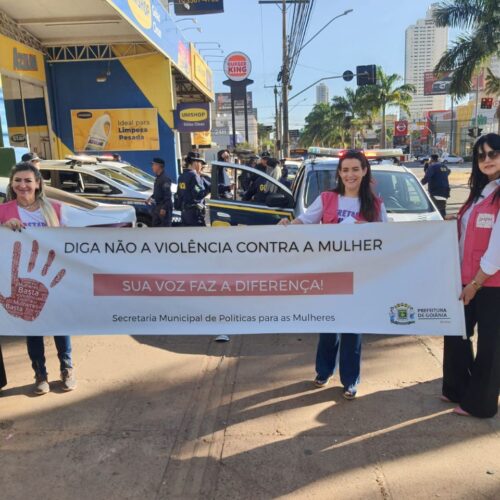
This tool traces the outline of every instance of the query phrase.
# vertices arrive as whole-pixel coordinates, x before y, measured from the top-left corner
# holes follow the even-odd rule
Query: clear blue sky
[[[382,66],[386,73],[397,73],[404,77],[405,29],[419,18],[423,18],[432,1],[428,0],[317,0],[306,37],[306,41],[332,18],[348,9],[355,9],[352,13],[335,21],[302,51],[292,82],[292,94],[301,90],[322,77],[341,74],[348,69],[355,71],[355,65],[376,64]],[[274,97],[272,89],[265,89],[264,85],[274,85],[281,65],[281,10],[275,5],[260,5],[257,0],[224,0],[225,10],[224,14],[197,16],[198,24],[202,29],[202,33],[192,30],[185,31],[184,36],[193,42],[206,41],[218,41],[227,54],[233,51],[242,51],[248,54],[252,61],[252,72],[250,76],[255,82],[249,89],[253,92],[254,104],[258,109],[259,122],[272,124],[274,115]],[[315,91],[314,87],[290,103],[290,128],[300,128],[315,102]],[[210,65],[214,70],[215,91],[228,91],[222,84],[225,76],[222,70],[222,57]],[[330,95],[341,95],[348,84],[341,79],[324,82],[330,87]],[[189,20],[181,23],[182,28],[194,26]],[[217,54],[217,51],[204,51],[204,55]],[[208,47],[200,44],[199,48]]]

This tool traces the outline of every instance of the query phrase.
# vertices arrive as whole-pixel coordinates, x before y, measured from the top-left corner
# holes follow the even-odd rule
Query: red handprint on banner
[[[22,247],[21,242],[17,241],[14,244],[13,252],[11,278],[11,297],[5,297],[0,293],[0,303],[10,315],[20,318],[26,321],[34,321],[40,314],[47,300],[50,291],[44,283],[30,278],[19,278],[19,270]],[[35,267],[39,251],[39,243],[35,240],[32,244],[32,250],[28,265],[28,273],[31,273]],[[42,269],[41,276],[45,278],[54,260],[56,255],[54,251],[50,250],[46,261]],[[50,289],[55,287],[63,278],[66,272],[66,269],[61,269],[53,279],[49,285]]]

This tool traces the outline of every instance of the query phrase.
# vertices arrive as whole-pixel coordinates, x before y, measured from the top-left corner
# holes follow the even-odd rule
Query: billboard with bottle
[[[156,108],[140,108],[136,109],[89,109],[71,110],[74,151],[143,151],[160,149],[158,126],[158,113]]]

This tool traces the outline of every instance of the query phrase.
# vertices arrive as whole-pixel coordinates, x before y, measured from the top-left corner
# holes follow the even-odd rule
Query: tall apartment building
[[[329,90],[328,86],[324,83],[321,83],[316,86],[316,104],[324,103],[327,104],[329,103]]]
[[[437,27],[432,17],[436,4],[432,4],[429,8],[425,19],[418,19],[415,25],[411,25],[406,29],[405,52],[405,83],[416,85],[417,91],[410,106],[411,118],[416,119],[424,117],[426,111],[445,109],[446,96],[424,96],[424,73],[432,71],[447,48],[448,40],[448,29],[444,27]]]

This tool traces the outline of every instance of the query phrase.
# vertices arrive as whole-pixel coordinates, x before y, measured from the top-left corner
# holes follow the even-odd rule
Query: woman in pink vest
[[[332,191],[322,193],[310,206],[304,214],[292,221],[292,224],[338,224],[387,221],[387,215],[383,203],[377,198],[372,189],[372,179],[370,165],[363,153],[351,149],[339,162],[337,170],[337,187]],[[358,334],[342,333],[344,334],[320,334],[316,359],[316,377],[313,384],[319,388],[325,387],[328,383],[335,370],[337,355],[340,347],[339,364],[340,377],[343,387],[343,394],[346,399],[351,400],[355,398],[360,378],[361,348],[362,335]],[[288,219],[284,219],[278,224],[285,225],[289,224]]]
[[[61,208],[59,204],[48,201],[44,193],[44,185],[42,177],[38,169],[29,162],[22,162],[13,167],[8,188],[7,197],[10,201],[0,205],[0,224],[15,231],[19,231],[35,227],[56,227],[60,226]],[[50,389],[47,378],[47,372],[45,363],[44,342],[43,336],[29,336],[27,340],[28,353],[30,357],[35,374],[35,385],[34,390],[35,394],[46,394]],[[71,353],[71,341],[69,336],[56,336],[54,338],[59,358],[63,390],[70,391],[76,387],[76,382],[74,377]],[[7,299],[0,294],[0,305],[5,306]]]
[[[479,138],[474,146],[471,177],[469,181],[470,195],[458,215],[458,222],[462,283],[464,287],[460,299],[464,301],[467,336],[466,340],[459,337],[445,337],[444,351],[442,400],[460,404],[453,411],[459,415],[489,418],[497,414],[500,379],[500,220],[498,216],[500,207],[500,135],[491,133]],[[476,356],[474,357],[473,346],[471,341],[476,325],[478,335]]]

